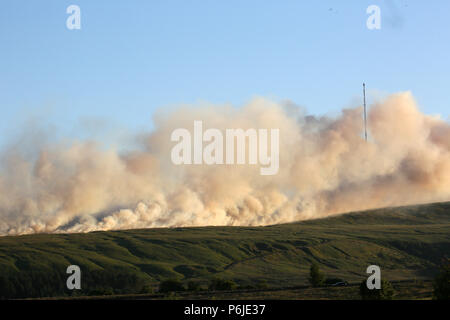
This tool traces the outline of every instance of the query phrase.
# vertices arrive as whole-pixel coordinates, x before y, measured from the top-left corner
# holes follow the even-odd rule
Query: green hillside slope
[[[372,264],[380,266],[384,278],[391,280],[414,279],[428,279],[432,277],[443,256],[450,256],[450,202],[434,204],[376,210],[342,215],[324,219],[264,227],[211,227],[164,229],[147,229],[90,233],[86,234],[44,234],[9,237],[0,237],[0,297],[21,297],[62,295],[68,293],[65,287],[67,265],[77,264],[82,269],[82,288],[84,293],[106,290],[117,293],[136,293],[146,285],[156,285],[161,280],[175,278],[185,282],[190,281],[206,282],[214,278],[231,279],[242,285],[264,282],[273,288],[306,284],[311,262],[317,262],[328,277],[339,277],[350,282],[361,281],[365,276],[366,267]]]

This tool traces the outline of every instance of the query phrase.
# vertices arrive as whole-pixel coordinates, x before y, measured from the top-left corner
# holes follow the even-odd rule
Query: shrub
[[[266,280],[261,280],[263,281],[259,281],[256,286],[256,288],[261,290],[268,289],[269,287],[269,286]]]
[[[364,300],[392,300],[393,296],[395,292],[390,282],[385,280],[381,280],[381,289],[373,289],[371,290],[367,288],[367,284],[366,281],[368,280],[365,280],[361,282],[360,287],[360,291],[361,299]]]
[[[241,285],[237,288],[240,290],[253,290],[257,289],[256,287],[249,284],[245,284],[247,285]]]
[[[141,294],[152,294],[153,292],[153,287],[149,284],[144,284],[142,287],[142,289],[140,291]]]
[[[209,290],[215,291],[228,290],[234,290],[237,286],[235,282],[231,280],[219,279],[215,279],[213,280],[212,280],[209,286]]]
[[[170,279],[161,282],[159,288],[159,292],[164,293],[179,291],[184,291],[185,289],[181,282],[175,279]]]
[[[199,283],[194,281],[190,281],[189,283],[188,281],[188,290],[191,291],[200,291],[201,289],[200,285]]]
[[[113,288],[109,287],[104,287],[106,288],[99,288],[93,289],[88,291],[88,295],[93,296],[114,295],[114,291]]]

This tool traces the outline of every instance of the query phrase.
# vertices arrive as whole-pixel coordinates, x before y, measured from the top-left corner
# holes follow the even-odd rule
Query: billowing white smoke
[[[338,119],[318,118],[293,112],[292,108],[262,99],[257,99],[240,109],[228,107],[183,108],[156,119],[156,129],[143,139],[143,147],[138,151],[119,154],[113,150],[105,151],[93,142],[75,143],[68,145],[40,146],[37,154],[17,151],[21,148],[9,148],[3,152],[0,179],[0,235],[42,232],[84,232],[99,230],[158,227],[225,225],[263,225],[315,218],[348,211],[378,207],[450,200],[450,124],[438,118],[424,115],[419,112],[410,93],[401,93],[390,96],[381,103],[371,106],[368,119],[369,141],[365,142],[362,135],[362,108],[344,110]],[[171,150],[175,143],[170,141],[171,132],[177,128],[192,129],[194,120],[202,120],[205,129],[250,128],[280,128],[280,170],[275,176],[260,176],[259,165],[187,165],[175,166],[170,159]]]

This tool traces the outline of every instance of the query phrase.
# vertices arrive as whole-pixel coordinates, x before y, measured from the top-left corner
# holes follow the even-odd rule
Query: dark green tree
[[[439,274],[436,276],[433,282],[433,286],[434,290],[433,295],[433,299],[440,300],[450,300],[450,259],[446,259],[441,266]]]
[[[313,287],[319,287],[323,285],[324,283],[325,276],[320,271],[318,264],[314,263],[313,263],[310,268],[310,272],[309,281]]]

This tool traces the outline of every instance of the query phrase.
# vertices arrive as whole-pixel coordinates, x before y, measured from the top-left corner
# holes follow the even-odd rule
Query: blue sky
[[[0,5],[0,104],[2,111],[0,122],[0,143],[8,136],[13,134],[31,118],[38,118],[42,125],[53,124],[66,134],[73,134],[80,125],[107,123],[106,127],[118,128],[126,132],[151,128],[151,117],[155,110],[176,104],[203,101],[241,105],[256,95],[281,100],[290,100],[304,107],[312,114],[333,113],[356,102],[361,97],[361,85],[364,80],[372,92],[389,93],[411,89],[424,113],[439,114],[448,120],[450,101],[448,90],[450,69],[450,4],[449,0],[419,1],[398,0],[318,1],[236,1],[232,0],[200,1],[151,1],[47,0],[43,1],[3,0]],[[66,25],[66,9],[71,3],[81,7],[81,30],[67,30]],[[381,30],[367,30],[366,25],[366,9],[371,3],[381,7]]]

